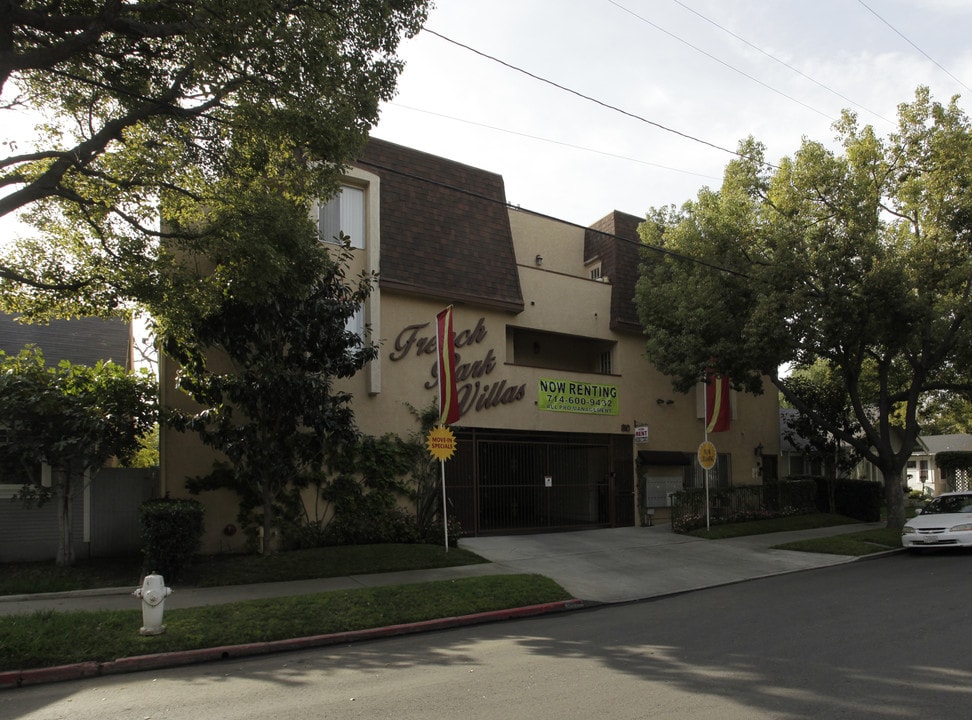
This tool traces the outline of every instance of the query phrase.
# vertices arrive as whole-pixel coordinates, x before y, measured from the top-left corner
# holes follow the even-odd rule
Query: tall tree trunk
[[[261,554],[265,556],[272,554],[272,534],[273,520],[272,515],[273,511],[272,502],[272,496],[269,485],[269,481],[264,480],[262,484],[263,510],[263,538],[261,550]]]
[[[837,466],[835,461],[830,457],[828,452],[825,451],[822,455],[823,466],[827,491],[828,509],[829,513],[836,513]]]
[[[73,565],[75,560],[72,541],[73,511],[73,483],[70,475],[57,473],[62,476],[55,481],[57,489],[55,493],[58,522],[58,540],[56,558],[56,564],[60,566],[68,566]]]
[[[900,468],[896,469],[886,469],[882,470],[884,481],[887,512],[887,528],[901,529],[905,523],[904,503],[904,495]]]

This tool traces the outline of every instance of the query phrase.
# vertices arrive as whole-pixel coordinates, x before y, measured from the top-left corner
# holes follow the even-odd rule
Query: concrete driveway
[[[851,557],[771,549],[776,545],[800,539],[838,535],[881,526],[877,524],[856,524],[722,540],[705,540],[673,533],[668,525],[606,529],[559,533],[467,538],[460,540],[460,546],[478,554],[512,573],[537,573],[553,579],[577,598],[595,602],[624,602],[688,591],[768,576],[846,563],[855,560]]]

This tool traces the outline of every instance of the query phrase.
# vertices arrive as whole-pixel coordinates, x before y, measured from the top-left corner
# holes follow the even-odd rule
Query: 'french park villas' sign
[[[472,351],[459,352],[459,348],[468,349],[483,342],[487,335],[485,319],[480,317],[474,327],[455,332],[455,372],[458,402],[461,416],[473,411],[479,412],[496,406],[522,401],[526,395],[526,384],[511,385],[504,379],[495,380],[491,377],[497,365],[495,354],[492,348],[487,349],[485,354],[473,360],[466,359]],[[430,379],[423,385],[427,389],[436,389],[438,381],[438,363],[435,359],[437,343],[435,333],[423,334],[431,323],[420,323],[407,326],[397,336],[389,360],[398,362],[413,354],[417,357],[430,356],[433,360],[430,370]]]

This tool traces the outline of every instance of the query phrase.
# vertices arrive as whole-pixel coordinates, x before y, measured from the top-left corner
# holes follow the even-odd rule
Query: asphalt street
[[[267,717],[423,720],[430,718],[561,720],[667,718],[698,720],[900,720],[904,718],[966,720],[972,673],[967,657],[972,615],[967,599],[972,591],[972,555],[946,552],[916,557],[900,554],[636,602],[600,606],[582,611],[303,651],[119,676],[51,684],[0,693],[0,717],[27,720],[69,717],[75,720],[133,718],[262,720]]]

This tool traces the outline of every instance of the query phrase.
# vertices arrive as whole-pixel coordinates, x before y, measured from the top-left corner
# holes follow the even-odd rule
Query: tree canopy
[[[0,446],[0,460],[5,467],[27,467],[43,463],[51,468],[51,486],[36,485],[29,477],[20,495],[25,501],[42,503],[52,499],[57,503],[59,538],[56,559],[58,564],[72,565],[74,557],[71,541],[73,496],[83,486],[86,477],[104,466],[114,456],[125,462],[138,451],[141,437],[153,429],[158,418],[156,381],[149,373],[133,374],[113,363],[99,363],[93,367],[73,365],[64,360],[56,366],[48,366],[38,348],[28,347],[15,357],[0,353],[0,414],[4,418]]]
[[[972,395],[972,252],[972,131],[956,97],[944,105],[932,100],[926,88],[919,88],[913,102],[899,105],[898,130],[884,140],[847,111],[835,126],[842,153],[806,138],[795,155],[771,166],[760,143],[750,139],[740,144],[739,158],[728,164],[720,190],[705,189],[682,207],[653,210],[641,229],[644,242],[669,252],[645,251],[637,293],[638,310],[647,334],[647,356],[685,392],[702,378],[708,366],[729,376],[737,388],[759,393],[768,377],[794,407],[875,465],[884,474],[890,526],[904,524],[901,473],[920,431],[916,413],[923,395],[940,391]],[[778,371],[786,365],[808,366],[822,361],[842,383],[856,428],[841,427]],[[905,408],[897,428],[891,420],[898,406]]]
[[[922,436],[954,434],[967,434],[972,433],[972,400],[950,391],[939,391],[922,398],[921,404],[917,413]],[[903,417],[905,406],[900,406],[896,414]]]
[[[306,486],[316,473],[321,473],[330,452],[357,439],[349,393],[333,388],[335,379],[350,377],[377,355],[377,348],[347,325],[370,294],[374,277],[366,273],[354,280],[346,278],[351,256],[348,248],[335,258],[324,248],[304,243],[313,249],[292,264],[288,280],[269,301],[254,301],[246,295],[227,297],[217,312],[195,317],[185,338],[168,335],[165,350],[182,364],[176,381],[201,407],[197,412],[183,413],[176,426],[197,432],[204,443],[222,453],[231,463],[234,482],[242,487],[241,496],[256,500],[262,511],[263,553],[270,553],[275,506],[285,492]],[[306,233],[313,237],[313,227],[306,227]],[[290,232],[285,224],[280,231]]]
[[[0,111],[10,117],[23,110],[44,115],[31,147],[23,147],[8,135],[0,159],[0,217],[19,211],[37,232],[0,259],[0,297],[6,308],[38,316],[101,314],[136,302],[158,316],[198,291],[218,296],[213,286],[231,277],[272,287],[286,261],[287,248],[253,245],[253,235],[226,229],[258,218],[260,193],[273,192],[295,202],[331,196],[342,166],[357,151],[377,117],[379,101],[390,98],[403,63],[394,55],[401,39],[419,31],[429,0],[270,0],[179,0],[164,3],[71,1],[66,3],[8,2],[0,20]],[[201,288],[195,277],[201,264],[215,271]],[[170,224],[159,225],[160,204]]]

